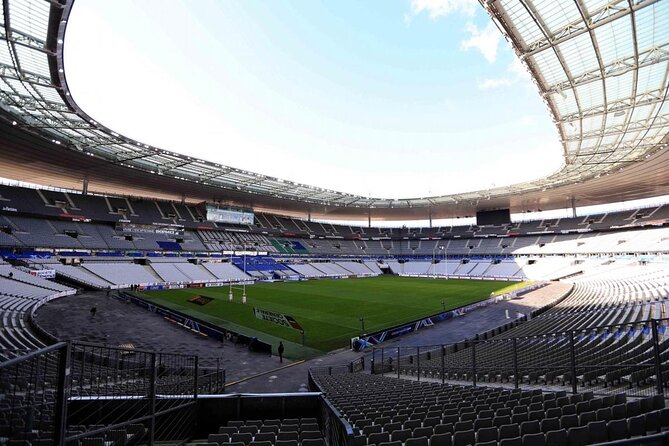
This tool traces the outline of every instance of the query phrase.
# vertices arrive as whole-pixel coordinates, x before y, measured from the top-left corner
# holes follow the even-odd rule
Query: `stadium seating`
[[[640,405],[635,402],[627,402],[624,393],[602,398],[587,394],[582,398],[569,398],[564,391],[544,392],[539,389],[529,390],[445,385],[434,383],[409,381],[360,373],[322,373],[312,370],[312,375],[318,388],[326,394],[328,399],[352,426],[356,445],[378,444],[378,439],[405,444],[453,445],[512,444],[528,445],[563,444],[591,444],[661,432],[660,416],[663,412],[665,399],[652,397],[642,400]],[[590,407],[597,407],[597,414],[618,408],[616,417],[599,419],[584,415],[592,413]],[[580,417],[568,410],[578,404],[582,405],[583,411]],[[548,407],[557,407],[553,418],[548,416]]]

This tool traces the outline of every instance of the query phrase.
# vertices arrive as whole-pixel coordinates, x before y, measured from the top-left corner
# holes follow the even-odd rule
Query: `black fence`
[[[200,369],[197,356],[160,353],[142,350],[103,346],[81,342],[62,342],[40,350],[0,363],[0,386],[4,399],[0,400],[0,436],[13,440],[25,440],[32,444],[77,445],[84,441],[91,444],[126,441],[145,444],[164,440],[177,441],[191,438],[197,400],[199,392],[220,393],[225,386],[225,371],[218,369]]]
[[[372,352],[371,367],[372,373],[418,380],[427,380],[474,385],[499,385],[517,388],[526,387],[565,389],[573,393],[590,392],[605,394],[624,392],[631,396],[641,397],[665,393],[669,385],[669,319],[654,319],[647,321],[523,337],[466,341],[455,344],[413,347],[375,348]]]

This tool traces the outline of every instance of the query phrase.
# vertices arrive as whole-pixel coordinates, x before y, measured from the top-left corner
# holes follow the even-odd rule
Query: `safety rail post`
[[[658,320],[652,318],[651,324],[653,343],[655,369],[656,379],[657,393],[660,395],[664,395],[664,386],[662,374],[662,368],[660,347],[660,343],[658,329]]]
[[[401,352],[400,347],[397,347],[397,357],[396,361],[397,375],[398,380],[400,377],[400,356]]]
[[[514,379],[515,389],[519,389],[519,375],[518,358],[517,339],[515,336],[512,340],[513,359],[514,375]]]
[[[58,368],[56,396],[56,402],[57,402],[54,427],[55,427],[55,435],[56,445],[64,446],[67,432],[67,414],[69,390],[68,387],[68,381],[71,371],[70,367],[71,343],[69,340],[64,346],[59,349]]]
[[[573,394],[577,394],[578,388],[577,390],[576,369],[575,347],[574,336],[574,332],[573,330],[569,332],[570,363],[571,377],[572,390]]]
[[[417,380],[420,381],[421,374],[420,359],[420,346],[416,347],[417,374]]]
[[[193,382],[194,392],[193,399],[196,401],[198,397],[198,384],[199,362],[199,356],[195,356],[194,359],[194,384]]]
[[[148,442],[149,446],[154,444],[156,425],[156,419],[155,415],[156,411],[156,399],[157,371],[156,362],[157,356],[155,352],[150,354],[151,361],[149,391],[149,408],[150,414],[149,425],[149,435]]]
[[[441,348],[441,376],[442,386],[445,382],[445,347],[442,343]]]
[[[473,386],[475,387],[477,386],[477,382],[476,361],[476,341],[472,341],[471,350],[472,348],[472,378]]]
[[[371,374],[375,374],[376,372],[376,364],[377,366],[376,357],[376,348],[374,347],[372,347],[372,357],[371,361],[370,372]]]
[[[381,352],[381,375],[383,378],[385,370],[384,351],[385,349],[386,348],[382,347]]]

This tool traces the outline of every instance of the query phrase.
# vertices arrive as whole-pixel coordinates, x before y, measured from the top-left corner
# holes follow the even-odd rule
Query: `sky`
[[[503,37],[476,0],[293,0],[289,1],[243,0],[116,0],[76,0],[65,36],[64,54],[65,74],[74,99],[92,118],[115,131],[152,146],[267,175],[349,193],[380,198],[406,198],[455,193],[506,185],[547,175],[559,169],[562,162],[558,133],[537,89]]]

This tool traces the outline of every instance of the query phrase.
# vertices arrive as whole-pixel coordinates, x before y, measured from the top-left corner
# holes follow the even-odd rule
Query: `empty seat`
[[[587,425],[582,427],[573,427],[567,430],[567,434],[569,446],[587,446],[590,442],[589,435],[589,431]]]
[[[520,430],[519,425],[515,424],[507,424],[499,427],[499,440],[511,438],[520,437]]]
[[[547,432],[545,435],[546,442],[546,446],[568,446],[568,435],[566,429],[560,429]]]
[[[429,442],[429,446],[452,446],[452,437],[451,433],[442,433],[438,434],[435,434],[430,437]]]
[[[367,443],[370,445],[377,445],[384,442],[390,442],[390,436],[388,432],[381,432],[377,433],[373,433],[369,435],[368,434],[368,438]]]
[[[608,441],[607,429],[607,425],[605,421],[594,421],[587,424],[589,434],[589,438],[591,443],[599,443]]]
[[[623,419],[619,420],[612,420],[607,423],[607,431],[608,439],[611,441],[619,440],[628,438],[628,429],[627,420]]]
[[[271,432],[258,432],[254,437],[253,441],[255,442],[264,441],[268,441],[273,443],[276,439],[275,433]]]
[[[404,443],[404,446],[429,446],[428,443],[428,439],[425,437],[420,437],[418,438],[411,438],[407,439]]]
[[[432,436],[434,432],[432,427],[421,427],[414,429],[412,432],[412,437],[417,438],[415,437],[420,437],[424,436],[428,438]]]
[[[239,432],[232,434],[231,441],[234,442],[241,442],[247,445],[252,441],[253,437],[254,436],[250,433],[246,432]]]
[[[522,436],[522,442],[523,446],[544,446],[546,445],[544,433],[540,432],[538,433],[533,433],[527,434]]]
[[[528,434],[533,434],[541,432],[540,425],[539,421],[534,420],[536,421],[528,421],[521,423],[520,428],[520,436],[523,437]]]
[[[580,426],[587,426],[587,424],[593,421],[597,421],[596,414],[595,412],[589,411],[588,412],[580,413],[582,414],[578,415],[579,421]]]
[[[476,431],[476,442],[478,443],[492,441],[497,441],[499,436],[497,427],[486,427],[488,428],[483,428]]]
[[[412,431],[409,429],[401,429],[403,430],[398,430],[394,431],[391,435],[391,440],[394,441],[400,441],[404,443],[407,439],[411,438]]]
[[[559,418],[544,418],[541,422],[541,431],[545,433],[556,430],[560,430],[560,422]]]
[[[222,433],[218,433],[220,434],[210,434],[208,437],[208,442],[212,443],[216,443],[220,446],[224,443],[228,443],[230,438],[228,434]]]
[[[315,438],[313,439],[305,439],[301,441],[301,446],[325,446],[325,441],[321,438]]]
[[[462,431],[457,431],[457,429],[452,438],[453,446],[465,446],[472,445],[476,443],[476,439],[474,429],[470,430]]]
[[[508,438],[502,439],[499,442],[499,446],[522,446],[522,441],[521,437],[516,437],[512,438]]]

